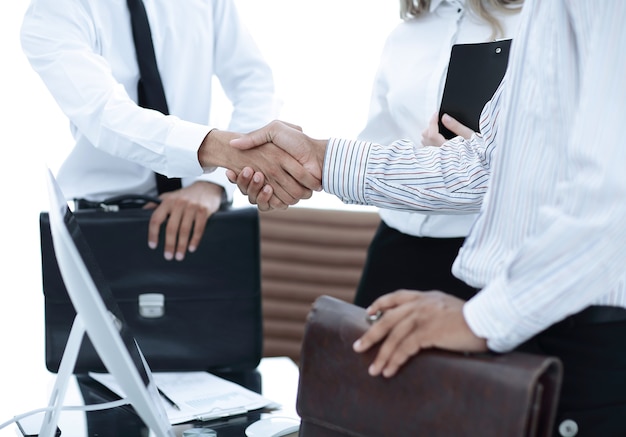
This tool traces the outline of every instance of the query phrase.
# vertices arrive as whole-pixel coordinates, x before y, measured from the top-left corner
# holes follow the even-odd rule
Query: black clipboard
[[[474,131],[479,131],[479,123],[480,115],[485,104],[490,100],[503,78],[507,67],[510,48],[512,39],[507,39],[485,43],[461,44],[453,45],[441,104],[439,112],[439,131],[447,139],[457,136],[441,124],[441,117],[445,112]]]

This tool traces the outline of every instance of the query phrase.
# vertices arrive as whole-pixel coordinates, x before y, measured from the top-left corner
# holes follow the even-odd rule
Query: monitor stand
[[[59,417],[70,380],[72,376],[75,365],[84,336],[86,332],[85,327],[79,315],[77,315],[74,320],[72,326],[60,364],[46,413],[39,433],[39,437],[54,437],[57,427]]]

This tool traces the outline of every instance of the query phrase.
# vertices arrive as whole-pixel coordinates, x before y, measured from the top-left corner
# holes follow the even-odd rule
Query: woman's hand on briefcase
[[[199,244],[205,229],[208,218],[220,208],[223,191],[221,186],[206,181],[197,181],[191,185],[178,190],[160,194],[161,203],[157,205],[153,203],[147,204],[144,208],[154,208],[149,227],[148,238],[149,248],[156,249],[159,241],[159,234],[162,224],[166,222],[165,233],[164,258],[168,260],[175,259],[179,261],[183,260],[187,251],[194,252]]]
[[[388,377],[395,375],[400,367],[421,350],[434,347],[453,351],[472,352],[487,351],[486,341],[474,335],[465,321],[462,311],[465,301],[439,291],[422,292],[416,291],[401,290],[385,295],[376,300],[367,310],[368,315],[381,314],[363,336],[354,343],[355,352],[365,352],[377,343],[382,342],[376,358],[367,371],[373,376],[381,375]]]

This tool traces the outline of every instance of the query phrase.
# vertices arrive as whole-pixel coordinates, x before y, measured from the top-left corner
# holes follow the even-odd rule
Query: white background
[[[16,414],[47,405],[51,378],[44,366],[43,298],[41,288],[38,216],[41,210],[48,209],[43,175],[46,164],[56,169],[71,145],[68,123],[22,54],[19,42],[19,26],[28,2],[24,0],[4,0],[0,8],[0,118],[1,164],[0,243],[0,424]],[[283,99],[282,119],[299,124],[313,137],[326,138],[332,136],[355,137],[365,123],[372,81],[384,39],[393,26],[398,23],[398,2],[391,0],[236,0],[242,15],[274,71],[278,94]],[[317,194],[301,206],[340,207],[342,203],[328,195]],[[227,105],[218,98],[216,104],[219,110],[212,121],[218,125],[228,122]],[[14,427],[0,430],[0,436],[15,435]]]

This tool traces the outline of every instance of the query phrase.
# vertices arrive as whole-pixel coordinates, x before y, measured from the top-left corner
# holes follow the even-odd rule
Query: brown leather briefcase
[[[364,309],[328,296],[322,296],[316,300],[308,317],[301,355],[297,410],[301,418],[300,437],[376,436],[475,437],[549,437],[552,432],[562,375],[562,367],[558,358],[513,352],[506,354],[463,354],[434,350],[423,351],[411,360],[392,378],[372,377],[366,372],[378,348],[361,355],[352,351],[352,344],[369,327]]]

